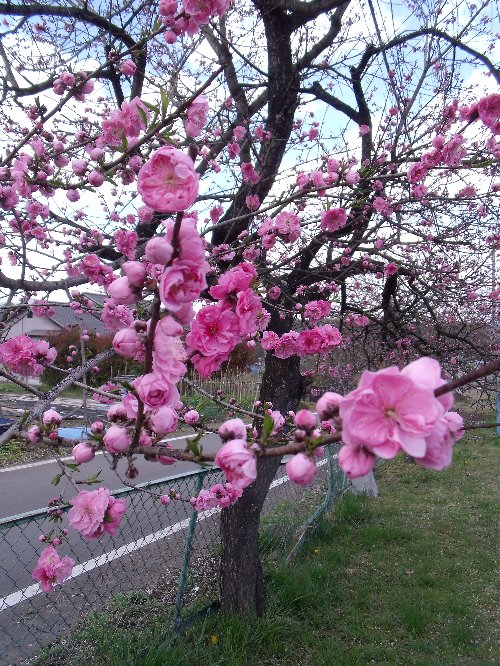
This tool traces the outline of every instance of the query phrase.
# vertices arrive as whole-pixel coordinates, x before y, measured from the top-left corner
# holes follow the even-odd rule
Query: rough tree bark
[[[220,595],[221,607],[224,612],[235,612],[239,614],[262,616],[266,607],[266,587],[258,545],[260,514],[271,483],[280,464],[280,458],[259,459],[257,479],[244,493],[237,503],[221,513],[221,533],[223,548],[221,559]],[[304,392],[304,381],[300,372],[300,359],[296,356],[285,359],[278,359],[272,354],[267,354],[259,398],[263,402],[272,402],[274,408],[285,414],[291,410],[296,410]],[[291,329],[291,320],[287,317],[284,321],[280,319],[277,312],[273,312],[270,328],[281,335]]]

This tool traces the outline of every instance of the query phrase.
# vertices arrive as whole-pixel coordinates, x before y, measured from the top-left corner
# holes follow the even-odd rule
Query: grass
[[[241,416],[236,410],[236,404],[234,410],[228,409],[214,402],[210,399],[199,394],[190,396],[184,398],[181,394],[181,399],[189,409],[194,409],[199,412],[202,417],[208,422],[218,422],[226,420],[230,411],[235,416]],[[244,409],[251,411],[253,406],[253,398],[247,397],[238,405]],[[248,417],[244,416],[245,420]]]
[[[279,666],[292,664],[307,666],[383,664],[480,666],[498,663],[498,639],[496,586],[498,505],[497,486],[500,463],[497,438],[478,430],[457,445],[453,465],[443,473],[434,473],[400,459],[381,464],[376,470],[380,499],[358,498],[348,494],[314,532],[293,567],[287,568],[280,562],[269,565],[270,606],[264,620],[213,615],[180,636],[166,640],[139,657],[140,651],[166,630],[165,609],[162,605],[144,613],[134,603],[135,612],[121,609],[134,619],[128,623],[117,621],[117,614],[94,616],[69,641],[63,661],[40,662],[48,665],[69,664],[122,665],[132,658],[138,666]],[[143,608],[156,601],[143,600]]]

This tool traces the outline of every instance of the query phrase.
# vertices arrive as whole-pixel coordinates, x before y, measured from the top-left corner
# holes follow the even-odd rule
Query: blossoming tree
[[[73,447],[76,463],[83,466],[102,448],[117,466],[123,459],[129,480],[137,476],[133,455],[172,465],[178,460],[213,461],[225,472],[227,483],[204,491],[191,500],[196,509],[222,507],[221,603],[224,609],[261,614],[265,608],[265,590],[257,539],[260,511],[282,455],[292,454],[286,466],[291,481],[305,485],[316,477],[315,457],[325,444],[343,441],[338,462],[351,478],[366,474],[379,458],[391,458],[403,452],[431,470],[446,467],[464,424],[452,408],[451,389],[495,370],[495,363],[449,383],[441,372],[457,374],[497,355],[490,325],[500,291],[491,279],[491,260],[500,238],[495,215],[499,184],[494,181],[500,152],[500,75],[494,64],[495,3],[407,3],[389,10],[372,2],[352,3],[348,0],[256,0],[231,4],[228,0],[163,0],[151,3],[93,0],[83,3],[0,2],[3,25],[0,39],[3,145],[0,180],[3,309],[2,374],[38,395],[32,411],[0,437],[0,445],[21,432],[35,444],[46,439],[57,448],[66,444],[56,431],[62,417],[49,406],[58,393],[91,373],[101,360],[115,353],[141,364],[142,370],[122,398],[102,386],[97,393],[112,402],[105,422],[93,422],[91,439]],[[202,432],[201,415],[181,405],[178,387],[189,362],[202,378],[219,370],[239,343],[261,344],[267,354],[256,410],[226,421],[220,428],[221,447],[215,457],[205,454],[197,437],[185,453],[172,448],[167,439],[181,420]],[[48,394],[41,394],[18,376],[37,376],[57,359],[48,342],[7,335],[14,322],[29,309],[37,316],[48,312],[52,293],[65,291],[76,314],[92,309],[115,335],[112,348],[90,358],[86,349],[87,331],[66,361],[72,366]],[[126,505],[101,487],[70,497],[69,523],[87,539],[116,531]],[[57,524],[33,574],[45,590],[68,575],[72,562],[57,553],[66,533]],[[317,402],[314,410],[297,410],[313,375],[330,388]],[[108,297],[100,311],[79,289],[89,283],[103,288]],[[365,368],[358,386],[338,393],[342,376]]]

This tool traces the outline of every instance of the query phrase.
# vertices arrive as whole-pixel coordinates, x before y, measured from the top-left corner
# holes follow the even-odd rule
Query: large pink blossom
[[[260,297],[251,288],[238,292],[235,313],[238,319],[240,336],[247,337],[253,335],[260,327],[262,320],[259,321],[259,316],[262,311],[262,303]]]
[[[70,576],[73,568],[74,562],[71,558],[65,557],[61,559],[57,551],[53,545],[48,545],[42,552],[35,568],[32,573],[33,579],[39,582],[43,592],[50,592],[54,584],[62,582]]]
[[[217,299],[221,300],[233,295],[248,288],[257,275],[255,267],[251,264],[247,262],[243,262],[225,272],[219,277],[218,284],[209,289],[210,295]]]
[[[167,382],[164,377],[157,372],[153,372],[141,376],[134,380],[133,384],[138,396],[147,407],[156,408],[163,406],[174,406],[179,400],[179,394],[175,384]]]
[[[70,500],[72,507],[67,514],[70,525],[88,539],[96,539],[106,532],[113,536],[126,509],[126,502],[122,499],[114,499],[107,488],[100,488],[94,491],[82,491],[76,496]]]
[[[179,150],[170,146],[164,146],[155,152],[151,158],[143,166],[139,172],[137,186],[145,204],[158,211],[168,213],[186,210],[194,203],[198,194],[199,178],[194,169],[194,164],[190,157]]]
[[[334,232],[342,228],[346,224],[347,220],[347,211],[343,208],[333,208],[325,211],[321,213],[321,229],[326,230],[324,231]]]
[[[200,294],[207,285],[206,280],[206,276],[209,266],[205,261],[197,262],[180,259],[175,259],[171,266],[167,267],[163,273],[161,278],[159,287],[160,299],[167,309],[175,312],[187,303],[191,303],[198,298]]]
[[[442,406],[435,397],[432,389],[416,384],[410,378],[401,373],[397,367],[392,366],[376,372],[365,371],[362,375],[358,388],[347,395],[340,401],[339,409],[343,424],[342,437],[344,443],[353,446],[363,446],[370,452],[384,458],[392,458],[402,449],[411,456],[424,457],[426,450],[426,438],[443,412]]]
[[[230,310],[225,310],[219,305],[209,305],[201,309],[197,314],[191,325],[191,330],[186,337],[186,343],[189,350],[194,351],[198,351],[205,356],[209,356],[228,353],[232,350],[239,340],[239,324],[238,319],[234,313]]]
[[[234,488],[242,490],[253,483],[257,475],[256,464],[256,458],[254,452],[248,449],[246,441],[239,439],[234,439],[222,446],[217,453],[214,462],[217,465],[221,468],[225,475],[227,480]]]

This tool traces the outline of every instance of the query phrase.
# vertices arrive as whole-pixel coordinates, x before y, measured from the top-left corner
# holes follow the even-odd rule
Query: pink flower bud
[[[95,434],[97,434],[102,433],[104,429],[104,425],[102,421],[96,421],[91,424],[91,432]]]
[[[129,433],[125,428],[118,426],[111,426],[103,437],[106,450],[110,453],[121,453],[129,447],[131,442]]]
[[[223,441],[234,439],[238,439],[247,440],[247,432],[246,427],[243,421],[239,418],[235,418],[226,421],[222,423],[218,430],[219,434]]]
[[[112,422],[120,420],[125,420],[128,418],[127,414],[127,410],[125,406],[121,403],[117,403],[112,405],[107,412],[107,416],[108,420]]]
[[[154,264],[159,264],[164,265],[168,263],[172,257],[173,249],[171,243],[164,237],[160,237],[156,236],[149,240],[145,248],[145,256],[146,260]]]
[[[56,411],[52,409],[48,409],[50,410],[45,411],[42,418],[43,425],[49,425],[54,424],[59,425],[62,421],[62,416]]]
[[[116,333],[113,339],[113,347],[117,353],[124,357],[139,360],[139,358],[143,349],[143,345],[135,330],[131,328],[123,328]]]
[[[81,442],[74,446],[72,450],[72,454],[77,464],[81,464],[86,463],[92,460],[95,456],[95,452],[90,446],[83,442]]]
[[[145,266],[139,261],[129,261],[124,263],[122,267],[123,271],[128,279],[131,287],[138,288],[142,288],[146,277],[147,273]]]
[[[318,413],[322,419],[327,419],[338,414],[338,406],[343,397],[340,394],[332,392],[327,392],[316,402],[316,408]]]
[[[136,303],[140,297],[135,291],[132,291],[128,278],[125,276],[117,279],[107,286],[108,293],[117,305],[124,305]]]
[[[66,192],[66,197],[69,201],[74,202],[78,201],[80,199],[80,195],[78,191],[75,189],[68,189],[67,194]]]
[[[316,427],[317,423],[317,416],[310,411],[306,409],[301,409],[295,416],[295,422],[298,427],[308,431],[312,430]]]
[[[76,159],[72,160],[72,168],[75,175],[80,176],[84,176],[87,168],[87,161],[85,160],[79,159]]]
[[[177,413],[171,408],[167,406],[164,406],[153,412],[148,413],[150,428],[158,435],[164,435],[173,432],[177,429],[178,419]]]
[[[187,424],[191,425],[195,425],[196,424],[200,421],[200,417],[199,413],[195,410],[189,410],[184,416],[184,420]]]
[[[131,60],[126,60],[121,63],[119,67],[119,71],[123,74],[127,76],[131,76],[135,73],[136,69],[136,67],[135,63]]]
[[[303,453],[298,453],[291,458],[286,464],[286,469],[289,480],[299,485],[307,485],[315,479],[317,473],[317,469],[314,461]]]
[[[41,441],[42,439],[42,432],[39,426],[38,425],[34,425],[29,428],[27,432],[27,438],[30,443],[37,443]]]
[[[94,170],[90,172],[88,176],[88,180],[89,184],[95,187],[98,187],[102,185],[105,179],[104,175],[101,173],[95,170]]]

